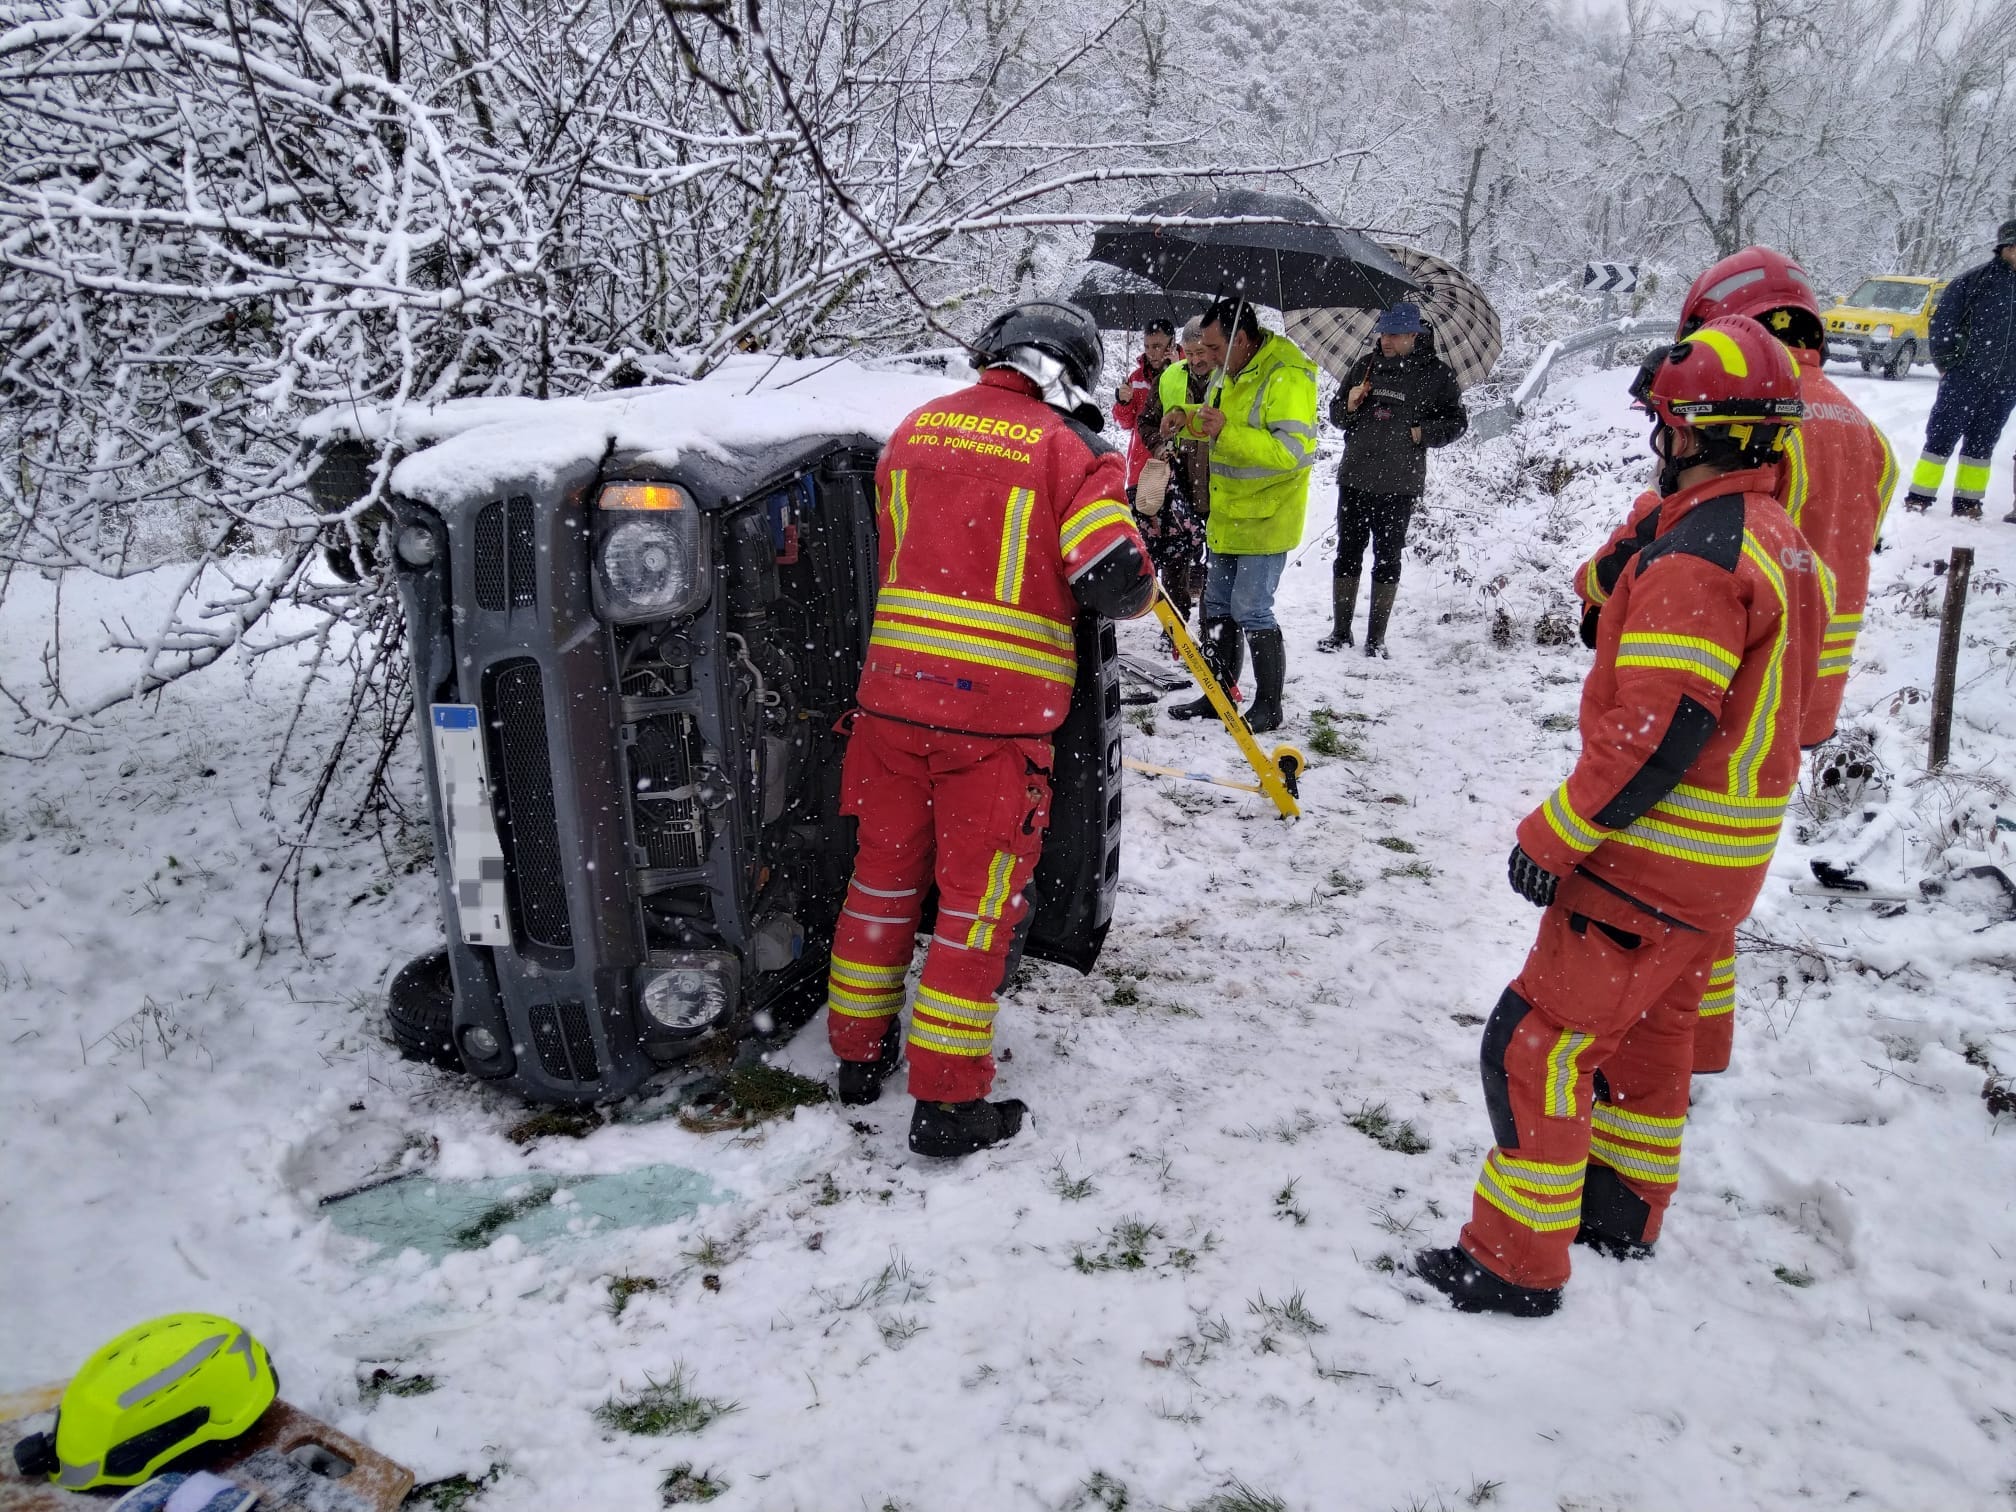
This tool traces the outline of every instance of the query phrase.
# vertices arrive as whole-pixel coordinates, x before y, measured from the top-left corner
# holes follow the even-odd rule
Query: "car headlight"
[[[402,562],[413,568],[424,568],[432,565],[438,556],[439,544],[434,532],[423,524],[413,523],[399,529],[395,543],[396,552]]]
[[[697,1034],[724,1019],[735,1003],[739,974],[737,958],[726,952],[696,951],[671,953],[652,952],[650,965],[636,972],[636,998],[645,1015],[655,1025],[678,1034]]]
[[[595,587],[597,613],[606,621],[622,623],[675,618],[690,614],[705,604],[711,585],[706,529],[697,508],[683,489],[664,483],[619,482],[603,486],[596,499],[598,530]]]
[[[1871,334],[1872,339],[1879,342],[1884,342],[1891,339],[1893,332],[1893,327],[1887,323],[1875,327]]]

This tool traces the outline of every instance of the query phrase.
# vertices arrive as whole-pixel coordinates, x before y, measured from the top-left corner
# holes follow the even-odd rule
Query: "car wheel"
[[[386,1018],[389,1032],[402,1057],[450,1070],[464,1070],[463,1061],[453,1042],[454,987],[445,947],[413,959],[395,975],[388,991]]]
[[[1908,340],[1898,347],[1884,366],[1883,375],[1886,380],[1895,381],[1901,380],[1908,375],[1915,359],[1915,344]]]
[[[1877,365],[1875,355],[1865,347],[1861,352],[1859,358],[1861,371],[1866,374],[1874,371]]]

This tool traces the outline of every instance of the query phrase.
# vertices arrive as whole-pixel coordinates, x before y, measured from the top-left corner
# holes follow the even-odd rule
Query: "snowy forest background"
[[[2016,8],[1990,0],[1746,0],[1698,11],[1637,0],[1588,13],[1540,0],[1289,0],[1259,8],[1036,0],[19,0],[0,6],[0,433],[0,561],[120,576],[187,561],[190,587],[169,621],[112,630],[142,671],[115,687],[72,696],[54,665],[38,687],[5,689],[30,744],[246,646],[275,604],[308,603],[331,625],[386,613],[368,562],[377,515],[319,516],[306,496],[302,416],[335,403],[422,404],[462,395],[557,394],[701,371],[735,349],[819,354],[950,345],[1004,295],[1055,290],[1084,251],[1086,216],[1125,209],[1196,175],[1260,171],[1374,234],[1437,251],[1482,280],[1508,318],[1507,368],[1588,313],[1572,290],[1585,257],[1639,260],[1655,305],[1708,259],[1759,239],[1793,252],[1833,291],[1872,271],[1946,272],[1984,256],[1984,231],[2016,206]],[[367,571],[354,587],[318,569],[331,540]]]

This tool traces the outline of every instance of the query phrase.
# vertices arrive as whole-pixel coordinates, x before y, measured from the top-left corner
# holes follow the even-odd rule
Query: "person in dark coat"
[[[1331,653],[1353,644],[1351,625],[1367,541],[1373,548],[1372,591],[1365,640],[1366,656],[1384,656],[1386,630],[1397,592],[1407,528],[1425,486],[1426,450],[1452,443],[1467,430],[1467,417],[1453,370],[1436,356],[1416,305],[1401,302],[1381,315],[1375,327],[1376,347],[1356,363],[1331,403],[1329,419],[1346,432],[1346,449],[1339,470],[1338,542],[1333,572],[1333,628],[1316,649]]]
[[[2016,219],[2009,219],[1998,228],[1994,259],[1954,279],[1941,294],[1930,328],[1931,355],[1942,378],[1905,501],[1907,509],[1922,513],[1935,503],[1949,461],[1957,447],[1959,453],[1952,504],[1954,516],[1981,519],[1994,447],[2016,403]],[[2003,519],[2016,524],[2016,508]]]

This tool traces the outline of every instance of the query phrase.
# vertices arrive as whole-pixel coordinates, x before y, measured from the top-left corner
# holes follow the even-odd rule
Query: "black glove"
[[[1540,866],[1516,844],[1508,859],[1508,880],[1514,891],[1536,906],[1544,908],[1553,904],[1559,879]]]

